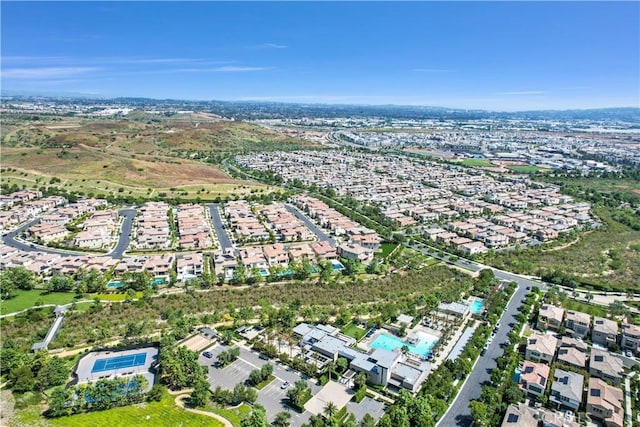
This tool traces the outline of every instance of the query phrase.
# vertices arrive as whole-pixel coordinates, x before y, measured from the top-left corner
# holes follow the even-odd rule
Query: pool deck
[[[393,332],[384,328],[380,328],[370,337],[365,339],[358,343],[358,347],[368,352],[376,349],[370,345],[378,338],[380,334],[384,333],[392,336],[396,336]],[[425,333],[437,337],[439,341],[442,335],[440,331],[429,328],[419,323],[414,328],[407,330],[407,336],[402,338],[401,339],[406,341],[408,337],[417,332]]]

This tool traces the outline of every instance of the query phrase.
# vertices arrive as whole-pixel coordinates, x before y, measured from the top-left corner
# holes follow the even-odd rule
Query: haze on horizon
[[[119,2],[2,2],[2,91],[27,91],[34,94],[75,93],[106,97],[122,96],[203,100],[242,100],[352,104],[398,104],[498,110],[640,107],[640,2],[503,2],[315,3]]]

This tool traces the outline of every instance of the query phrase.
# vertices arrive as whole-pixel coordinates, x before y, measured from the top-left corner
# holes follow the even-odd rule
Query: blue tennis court
[[[109,358],[99,359],[95,361],[91,372],[94,373],[118,369],[129,368],[145,365],[147,353],[141,353],[119,356]]]

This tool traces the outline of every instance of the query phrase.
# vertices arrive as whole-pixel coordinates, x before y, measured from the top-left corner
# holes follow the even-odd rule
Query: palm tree
[[[331,380],[331,375],[332,373],[335,369],[336,365],[335,361],[331,360],[333,361],[329,362],[326,366],[326,370],[328,374],[328,378],[330,382]]]
[[[323,412],[325,415],[327,419],[331,419],[338,411],[337,407],[333,402],[329,401],[326,405]]]

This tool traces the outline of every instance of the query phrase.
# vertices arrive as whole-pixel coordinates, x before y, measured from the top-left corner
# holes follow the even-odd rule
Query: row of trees
[[[494,293],[490,293],[486,301],[489,324],[478,327],[460,355],[455,361],[448,360],[430,373],[417,396],[402,392],[395,402],[383,416],[378,425],[382,427],[392,427],[435,426],[436,422],[445,412],[457,393],[459,385],[463,383],[464,378],[471,372],[472,367],[489,335],[493,326],[497,323],[499,316],[504,310],[516,287],[515,283],[511,283],[507,288]],[[457,382],[458,386],[453,385]]]
[[[480,400],[470,402],[470,408],[475,427],[483,427],[494,425],[499,425],[508,406],[513,403],[518,403],[524,399],[524,393],[512,379],[512,374],[519,361],[519,355],[513,344],[519,344],[520,337],[519,332],[532,313],[532,307],[535,303],[536,297],[536,290],[528,294],[520,308],[520,312],[517,317],[517,322],[509,336],[510,345],[505,347],[503,354],[496,361],[497,367],[491,371],[491,383],[482,387]]]
[[[104,410],[116,407],[142,402],[145,396],[144,391],[148,387],[148,382],[144,376],[138,375],[132,378],[118,377],[110,380],[104,379],[94,382],[65,388],[61,387],[54,390],[49,401],[49,408],[45,415],[49,417],[58,417],[99,410]]]

